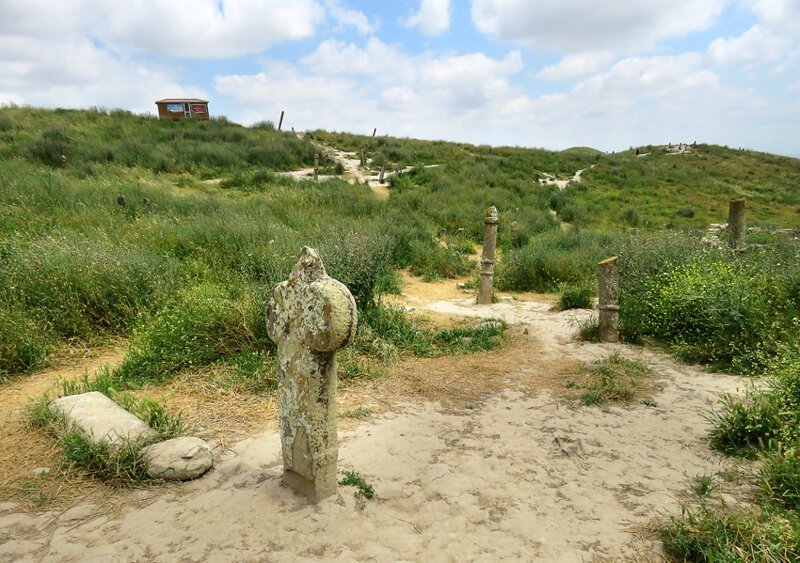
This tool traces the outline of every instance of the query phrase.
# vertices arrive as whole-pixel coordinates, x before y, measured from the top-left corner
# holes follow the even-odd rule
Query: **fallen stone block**
[[[147,467],[148,475],[153,478],[166,480],[181,481],[194,479],[202,475],[213,466],[213,456],[211,448],[204,440],[194,437],[179,437],[145,447],[142,451]]]
[[[61,414],[65,417],[68,428],[78,427],[83,430],[92,443],[106,442],[110,447],[121,447],[127,442],[135,442],[141,439],[155,438],[158,434],[140,419],[124,409],[102,393],[96,391],[77,395],[73,395],[62,397],[51,402],[49,407],[55,412]]]

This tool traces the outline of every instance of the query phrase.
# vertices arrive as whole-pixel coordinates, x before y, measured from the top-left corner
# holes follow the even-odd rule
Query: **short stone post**
[[[357,331],[357,308],[351,293],[345,285],[328,276],[317,251],[304,246],[288,280],[278,284],[272,290],[267,309],[268,336],[277,344],[279,417],[284,470],[284,482],[292,489],[305,495],[314,504],[337,491],[337,464],[338,452],[336,418],[337,369],[335,352],[349,343]]]
[[[745,250],[745,241],[746,223],[745,219],[746,199],[731,200],[729,206],[729,216],[728,220],[729,238],[729,246],[732,250],[741,251]]]
[[[363,168],[366,164],[365,150],[361,148],[360,154],[360,164]]]
[[[382,164],[381,167],[379,175],[379,181],[382,185],[384,183],[385,175],[385,164]]]
[[[492,206],[487,209],[484,219],[485,231],[484,243],[481,262],[481,268],[477,303],[480,305],[492,303],[493,291],[493,277],[495,262],[495,256],[497,233],[499,221],[499,217],[496,207]]]
[[[314,182],[318,181],[319,167],[319,156],[316,152],[314,156],[313,178]]]
[[[519,248],[519,226],[517,221],[513,221],[510,226],[510,232],[511,244],[512,248]]]
[[[599,329],[601,341],[606,342],[619,342],[619,276],[617,264],[617,257],[611,257],[598,262],[597,271],[599,298]]]

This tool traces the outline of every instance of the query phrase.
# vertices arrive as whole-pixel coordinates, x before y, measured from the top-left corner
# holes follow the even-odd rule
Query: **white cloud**
[[[535,0],[472,0],[472,18],[477,30],[501,40],[513,42],[540,52],[580,52],[604,50],[619,52],[640,52],[654,46],[659,40],[706,29],[716,21],[728,0],[693,0],[689,2],[677,2],[673,0],[652,0],[642,1],[620,0]]]
[[[420,9],[403,22],[408,27],[417,27],[425,34],[431,36],[435,36],[440,34],[448,29],[450,25],[450,0],[420,0]]]
[[[346,27],[353,27],[360,33],[364,35],[372,34],[378,30],[379,26],[377,22],[371,22],[363,12],[362,12],[345,7],[339,0],[324,0],[325,6],[331,17],[339,24]]]
[[[136,51],[188,58],[224,58],[259,52],[278,42],[307,38],[314,34],[315,26],[324,19],[324,8],[315,0],[178,0],[148,0],[140,2],[114,2],[110,0],[75,0],[68,2],[48,2],[44,0],[4,0],[0,33],[52,39],[78,36],[96,38],[116,50]],[[342,9],[336,12],[349,25],[362,26],[354,12]]]
[[[322,127],[366,132],[376,125],[395,134],[440,137],[446,136],[450,119],[456,122],[500,110],[505,101],[522,94],[509,80],[523,69],[522,57],[517,51],[497,60],[482,53],[436,56],[430,53],[413,57],[372,37],[364,47],[333,40],[325,41],[298,66],[282,63],[270,63],[264,71],[255,75],[217,76],[215,82],[218,91],[233,98],[242,110],[242,118],[249,122],[273,118],[283,109],[287,109],[287,123],[299,129]]]
[[[757,0],[752,6],[752,10],[757,17],[758,22],[739,36],[731,38],[718,38],[711,43],[708,50],[709,61],[717,66],[737,65],[754,65],[779,61],[786,58],[800,58],[800,3],[796,0]]]
[[[597,51],[569,55],[565,57],[555,65],[548,65],[536,74],[537,78],[550,81],[561,81],[579,79],[598,72],[606,68],[613,60],[613,54],[608,51]]]

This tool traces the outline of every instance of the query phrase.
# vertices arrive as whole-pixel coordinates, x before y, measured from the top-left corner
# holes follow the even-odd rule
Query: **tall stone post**
[[[318,181],[319,167],[319,156],[316,152],[314,156],[313,178],[314,182]]]
[[[746,199],[731,200],[729,206],[729,216],[728,220],[729,238],[729,245],[731,249],[738,251],[744,251],[745,246],[746,219],[745,221]]]
[[[360,154],[360,164],[363,168],[366,164],[365,150],[361,148]]]
[[[384,183],[385,173],[385,164],[382,164],[379,176],[379,181],[382,185]]]
[[[597,268],[597,273],[599,296],[599,327],[600,337],[603,342],[619,342],[619,276],[617,264],[617,257],[611,257],[599,262]]]
[[[315,503],[336,492],[338,451],[336,419],[337,368],[336,351],[349,343],[356,333],[357,313],[355,301],[345,285],[328,276],[317,251],[304,246],[288,280],[273,287],[267,308],[267,327],[269,337],[278,345],[278,384],[279,418],[284,470],[284,481],[291,489],[306,495],[310,502]]]
[[[481,268],[479,284],[479,289],[477,301],[478,304],[491,304],[493,293],[493,279],[495,260],[496,243],[499,218],[496,207],[492,206],[487,209],[484,219],[485,230],[484,243],[481,262]]]
[[[512,248],[518,248],[519,244],[519,239],[518,241],[519,233],[519,226],[517,221],[513,221],[510,226],[510,232],[511,244]]]
[[[278,131],[280,132],[281,130],[284,117],[284,110],[282,110],[280,116],[278,127]]]
[[[372,137],[375,137],[376,136],[377,128],[374,128],[372,135]]]

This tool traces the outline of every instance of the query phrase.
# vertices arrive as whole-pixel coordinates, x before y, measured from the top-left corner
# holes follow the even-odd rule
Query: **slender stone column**
[[[729,230],[729,245],[732,250],[742,251],[745,249],[746,215],[746,199],[738,199],[730,201],[729,208],[728,228]]]
[[[288,280],[280,283],[272,290],[267,309],[267,334],[278,346],[278,390],[280,429],[284,469],[284,482],[294,490],[306,495],[310,502],[315,503],[337,491],[337,464],[338,450],[336,420],[337,390],[336,351],[349,343],[356,333],[357,311],[355,301],[345,285],[328,276],[317,251],[303,246],[299,259]]]
[[[282,110],[280,116],[278,127],[278,131],[280,132],[281,130],[284,117],[284,110]]]
[[[313,179],[315,182],[318,181],[319,165],[319,155],[315,152],[314,158]]]
[[[603,342],[619,342],[619,276],[617,264],[617,257],[610,257],[598,263],[597,272],[599,295],[599,323],[600,337]]]
[[[497,233],[499,221],[499,217],[496,207],[492,206],[487,209],[484,219],[485,231],[484,243],[481,264],[481,268],[479,284],[479,289],[477,301],[478,304],[491,304],[493,293],[493,277],[495,262],[495,256]]]
[[[366,162],[365,151],[363,148],[360,152],[360,164],[362,167],[366,165]]]
[[[385,173],[385,165],[381,165],[381,168],[379,176],[379,181],[382,185],[384,183]]]

